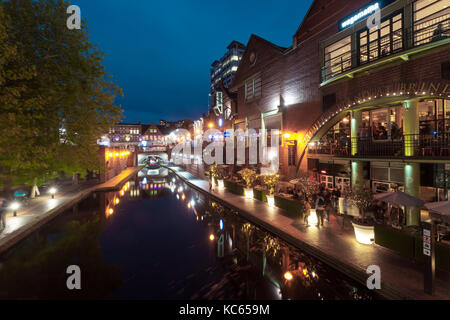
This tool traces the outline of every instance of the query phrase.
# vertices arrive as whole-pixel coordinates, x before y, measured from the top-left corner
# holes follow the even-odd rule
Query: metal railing
[[[445,12],[440,15],[426,20],[417,22],[411,27],[392,32],[387,36],[390,39],[388,47],[386,44],[380,43],[375,49],[370,51],[358,49],[342,54],[338,57],[328,60],[326,64],[321,69],[322,81],[326,81],[336,76],[352,69],[363,65],[367,65],[373,62],[394,54],[427,44],[450,38],[450,13]],[[376,41],[382,41],[382,39]]]
[[[308,146],[308,153],[311,155],[327,155],[339,157],[378,157],[382,158],[405,157],[428,158],[450,158],[450,133],[444,133],[433,135],[402,135],[397,139],[380,139],[376,140],[371,137],[356,137],[343,143],[343,141],[339,141],[323,143],[313,143]],[[352,144],[357,146],[355,155],[352,155]]]

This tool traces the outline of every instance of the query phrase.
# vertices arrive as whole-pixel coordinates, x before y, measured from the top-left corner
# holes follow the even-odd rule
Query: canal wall
[[[23,240],[31,234],[58,216],[58,215],[75,206],[95,192],[103,192],[115,190],[122,187],[127,180],[143,168],[142,166],[140,167],[136,167],[128,168],[121,172],[120,174],[104,183],[81,190],[75,193],[50,210],[41,210],[37,209],[32,221],[3,237],[0,241],[0,255],[3,254]]]

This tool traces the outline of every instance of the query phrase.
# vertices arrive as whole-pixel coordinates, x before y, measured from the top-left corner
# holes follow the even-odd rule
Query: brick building
[[[293,38],[291,48],[282,48],[256,36],[251,36],[231,88],[237,95],[237,115],[233,125],[235,129],[255,128],[280,129],[282,133],[282,144],[280,148],[281,173],[286,180],[295,176],[299,169],[309,170],[329,188],[344,188],[352,184],[367,184],[374,192],[395,189],[400,189],[427,200],[446,197],[450,159],[450,78],[449,73],[450,49],[450,0],[394,0],[377,1],[315,0]],[[380,12],[380,23],[370,18],[375,12]]]

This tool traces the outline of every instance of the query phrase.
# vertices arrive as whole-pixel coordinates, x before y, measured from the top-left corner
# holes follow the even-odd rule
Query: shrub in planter
[[[275,192],[275,188],[278,183],[279,179],[279,175],[277,174],[270,174],[272,175],[267,175],[263,176],[263,181],[266,186],[268,190],[267,200],[270,207],[275,207],[275,201],[274,196]]]
[[[256,172],[250,169],[246,168],[238,172],[242,177],[245,182],[246,186],[245,191],[245,197],[249,199],[251,199],[254,197],[253,192],[253,188],[252,190],[253,185],[257,178]]]

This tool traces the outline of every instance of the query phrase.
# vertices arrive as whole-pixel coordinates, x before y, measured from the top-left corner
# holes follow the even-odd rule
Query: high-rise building
[[[224,87],[229,87],[238,68],[239,63],[246,48],[243,44],[237,41],[232,41],[227,48],[228,50],[222,58],[213,62],[211,70],[211,94],[218,90],[220,86],[220,81],[223,80]]]

